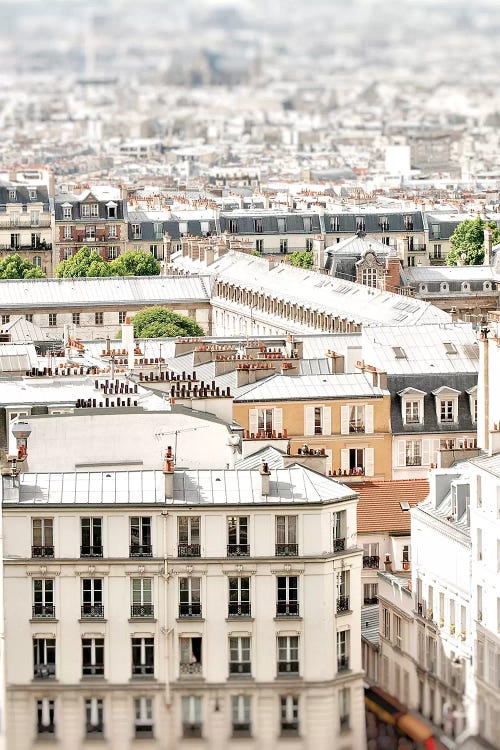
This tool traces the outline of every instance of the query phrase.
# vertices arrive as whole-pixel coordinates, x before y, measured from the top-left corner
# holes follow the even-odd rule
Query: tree
[[[313,269],[314,259],[313,251],[299,251],[291,254],[290,257],[290,264],[299,267],[306,269]]]
[[[20,279],[45,278],[46,276],[39,267],[34,265],[25,259],[21,258],[20,254],[13,254],[0,258],[0,279]]]
[[[145,252],[141,250],[129,250],[114,260],[110,264],[111,270],[113,275],[124,276],[150,276],[159,275],[161,269],[160,262],[150,253]]]
[[[60,262],[56,268],[56,276],[62,278],[89,277],[104,277],[112,275],[111,266],[95,249],[91,249],[87,246],[83,246],[76,254]]]
[[[139,311],[132,319],[134,330],[134,336],[137,338],[153,338],[183,336],[200,336],[204,335],[203,329],[192,319],[172,311],[165,307],[158,306],[155,306]]]
[[[500,232],[497,226],[494,222],[486,222],[479,216],[474,219],[468,219],[462,222],[457,226],[450,239],[451,249],[446,257],[446,264],[451,266],[456,265],[460,262],[466,265],[478,265],[482,263],[484,259],[484,229],[489,226],[492,230],[493,245],[500,243]]]

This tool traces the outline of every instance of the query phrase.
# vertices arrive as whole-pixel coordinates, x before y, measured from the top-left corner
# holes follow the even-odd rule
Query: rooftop
[[[388,391],[373,385],[373,377],[360,373],[346,373],[348,374],[294,375],[283,375],[277,374],[253,383],[235,389],[235,403],[290,400],[308,400],[354,398],[376,398],[388,395]]]
[[[366,482],[356,485],[356,490],[359,495],[358,510],[358,534],[379,532],[384,533],[403,533],[410,534],[411,520],[408,510],[426,498],[429,492],[429,483],[427,479],[405,479],[401,480]],[[408,509],[403,511],[404,503],[408,503]]]

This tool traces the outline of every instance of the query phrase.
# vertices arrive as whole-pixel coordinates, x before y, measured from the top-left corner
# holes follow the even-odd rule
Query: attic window
[[[405,501],[400,502],[401,511],[408,511],[410,510],[410,506],[409,502]]]
[[[450,355],[454,355],[458,353],[456,346],[451,342],[444,342],[444,346],[447,354]]]
[[[397,346],[393,347],[392,347],[394,354],[395,358],[398,359],[407,359],[407,355],[405,351],[402,347]]]
[[[14,189],[9,189],[9,200],[16,200],[16,190]]]
[[[286,224],[286,219],[283,217],[278,217],[277,219],[278,231],[279,233],[283,233],[287,231]]]

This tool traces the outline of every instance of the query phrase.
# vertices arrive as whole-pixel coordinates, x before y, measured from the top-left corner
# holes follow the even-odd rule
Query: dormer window
[[[407,424],[415,424],[420,422],[420,401],[407,401],[405,404],[405,420]]]
[[[453,400],[451,399],[442,399],[440,402],[440,422],[454,422]]]
[[[63,204],[62,209],[63,207],[63,219],[67,220],[71,220],[72,218],[72,206],[69,204]]]
[[[366,225],[364,217],[356,217],[356,227],[357,231],[365,231],[366,229]]]
[[[469,403],[471,416],[471,420],[473,423],[477,423],[478,411],[477,386],[475,386],[467,391],[469,397]]]
[[[16,200],[16,189],[9,189],[9,200],[14,201]]]
[[[263,231],[263,219],[261,218],[258,218],[254,219],[254,231],[257,233],[262,233]]]
[[[309,217],[304,217],[303,219],[304,231],[307,232],[311,232],[312,230],[312,219]]]
[[[36,201],[37,199],[37,190],[35,189],[29,189],[28,194],[29,192],[29,200],[32,201]]]
[[[458,398],[460,391],[444,386],[432,392],[436,399],[436,412],[438,421],[442,424],[453,423],[458,422]]]
[[[424,416],[424,398],[426,394],[424,391],[410,387],[405,389],[398,394],[401,398],[402,421],[406,425],[422,424]]]
[[[332,216],[330,219],[331,229],[334,233],[340,231],[340,220],[338,216]]]
[[[238,233],[238,221],[235,219],[229,219],[229,233],[234,234]]]
[[[99,207],[97,203],[93,204],[81,204],[81,217],[99,217]]]
[[[404,218],[404,226],[406,230],[411,231],[413,230],[413,217],[410,215],[406,215]]]
[[[388,231],[389,229],[389,222],[387,217],[380,217],[379,220],[379,225],[382,231]]]
[[[378,278],[377,269],[375,268],[366,268],[362,270],[362,284],[373,288],[377,287]]]
[[[110,219],[116,219],[117,217],[117,204],[111,201],[112,202],[110,202],[106,204],[107,212],[107,217]]]
[[[286,226],[286,219],[283,217],[278,217],[277,219],[278,231],[279,233],[283,233],[287,231]]]

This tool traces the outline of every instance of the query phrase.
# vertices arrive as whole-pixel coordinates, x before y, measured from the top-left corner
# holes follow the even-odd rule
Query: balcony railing
[[[293,617],[299,615],[299,603],[296,601],[290,601],[288,602],[278,602],[276,609],[276,617]]]
[[[297,736],[299,732],[299,725],[298,721],[281,721],[281,736]]]
[[[370,598],[364,598],[363,604],[366,605],[372,605],[378,603],[378,597],[372,597]]]
[[[152,557],[152,544],[130,544],[130,557]]]
[[[364,433],[365,431],[365,425],[363,424],[350,423],[349,426],[349,433]]]
[[[246,617],[251,616],[251,602],[238,602],[240,603],[229,602],[228,607],[228,617]]]
[[[34,666],[34,679],[47,679],[54,678],[56,670],[55,664],[51,663],[46,664],[38,664]]]
[[[422,465],[422,461],[421,457],[413,456],[406,456],[406,465],[407,467],[416,466],[420,466]]]
[[[133,619],[150,618],[154,616],[154,604],[131,604],[131,618]]]
[[[81,619],[100,619],[104,618],[104,607],[103,603],[97,604],[84,603],[81,607]]]
[[[183,724],[183,738],[200,738],[202,735],[202,724]]]
[[[82,668],[82,675],[85,677],[100,677],[104,676],[104,663],[96,663],[94,664],[84,664]]]
[[[42,216],[40,214],[36,220],[32,220],[30,216],[25,216],[17,218],[10,217],[0,218],[0,228],[25,228],[50,227],[50,216]]]
[[[233,722],[232,727],[232,735],[235,737],[251,737],[251,722]]]
[[[230,675],[247,675],[251,674],[251,662],[229,662],[229,671]]]
[[[299,675],[299,661],[279,661],[277,668],[278,675],[290,674]]]
[[[33,558],[38,557],[54,558],[54,545],[33,545],[31,549],[31,555]]]
[[[179,618],[201,617],[202,613],[201,603],[179,603]]]
[[[34,604],[32,607],[32,618],[35,619],[45,619],[43,618],[51,619],[55,618],[55,606],[52,604]]]
[[[250,545],[246,544],[227,544],[227,557],[248,557],[250,554]]]
[[[369,556],[363,556],[363,569],[379,569],[379,565],[380,559],[378,555],[373,555]]]
[[[139,676],[154,676],[154,664],[133,664],[132,669],[132,675],[136,677]]]
[[[345,550],[345,538],[338,538],[333,540],[333,552],[335,553],[340,552]]]
[[[82,545],[80,549],[80,557],[103,557],[103,545]]]
[[[202,673],[202,664],[198,662],[194,663],[185,663],[181,662],[179,666],[179,671],[181,676],[200,676]]]
[[[337,604],[336,608],[337,612],[344,612],[349,611],[349,597],[347,596],[339,596],[337,599]]]
[[[40,735],[46,734],[49,735],[55,735],[55,731],[56,731],[54,722],[47,725],[45,725],[40,722],[37,725],[37,734]]]
[[[287,543],[289,544],[275,544],[275,555],[281,557],[298,556],[298,544],[293,544]]]
[[[179,543],[178,546],[178,557],[201,557],[201,545],[198,543],[193,544],[183,543]]]
[[[102,737],[104,733],[104,723],[92,724],[89,721],[86,725],[86,737]]]
[[[349,657],[345,656],[342,656],[338,658],[338,671],[344,671],[349,670]]]

